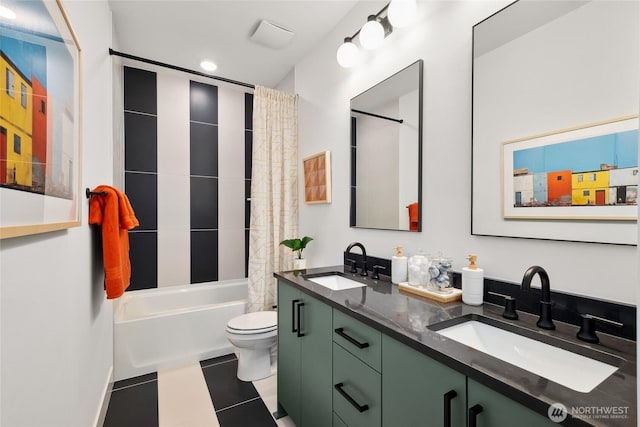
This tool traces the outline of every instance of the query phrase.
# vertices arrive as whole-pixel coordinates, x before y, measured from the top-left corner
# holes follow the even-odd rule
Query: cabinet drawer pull
[[[339,335],[360,349],[363,349],[369,347],[369,343],[366,342],[362,343],[358,341],[344,332],[344,328],[338,328],[334,330],[338,335]]]
[[[353,406],[361,413],[369,409],[369,406],[365,404],[366,405],[360,405],[347,393],[343,390],[344,383],[339,383],[334,385],[334,388]]]
[[[305,304],[301,302],[297,305],[296,309],[297,315],[297,337],[303,337],[305,334],[301,332],[301,309],[304,305]]]
[[[469,427],[475,427],[477,426],[477,422],[476,418],[479,413],[483,412],[483,407],[479,404],[477,404],[468,409],[469,424]]]
[[[444,394],[444,427],[451,427],[451,400],[457,397],[457,391],[451,390]]]
[[[294,333],[298,332],[298,324],[296,321],[296,314],[297,310],[296,309],[296,305],[301,300],[296,299],[291,301],[292,305],[291,311],[292,315],[292,333]]]

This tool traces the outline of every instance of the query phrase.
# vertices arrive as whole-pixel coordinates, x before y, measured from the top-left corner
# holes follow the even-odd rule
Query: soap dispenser
[[[469,255],[467,258],[470,264],[462,269],[462,299],[464,303],[475,306],[483,304],[484,278],[484,274],[483,269],[477,267],[476,263],[477,259],[477,255]]]
[[[392,264],[391,268],[392,278],[392,283],[396,284],[400,283],[407,282],[408,267],[407,266],[408,261],[407,257],[403,255],[403,248],[404,247],[400,246],[395,247],[396,253],[392,258]]]

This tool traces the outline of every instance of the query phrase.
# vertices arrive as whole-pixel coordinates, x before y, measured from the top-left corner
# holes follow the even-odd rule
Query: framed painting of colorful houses
[[[503,217],[507,219],[598,220],[636,221],[638,209],[638,116],[629,116],[565,130],[505,142],[502,146]]]
[[[0,238],[8,238],[69,228],[80,225],[81,133],[80,48],[61,3],[57,1],[24,1],[8,0],[3,2],[8,18],[0,20],[0,103],[2,110],[0,117]]]

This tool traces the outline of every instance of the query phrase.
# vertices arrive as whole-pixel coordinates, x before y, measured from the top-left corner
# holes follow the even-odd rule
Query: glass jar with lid
[[[438,254],[439,255],[432,259],[429,270],[430,274],[430,279],[429,286],[432,290],[442,292],[450,292],[452,289],[452,285],[450,276],[450,272],[452,268],[452,259]]]
[[[429,269],[430,263],[429,256],[425,254],[419,249],[418,253],[410,257],[408,261],[408,280],[410,285],[425,287],[429,285],[430,279]]]

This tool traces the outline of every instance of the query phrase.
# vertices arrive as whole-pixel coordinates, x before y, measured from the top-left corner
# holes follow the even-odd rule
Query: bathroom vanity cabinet
[[[297,426],[376,427],[402,426],[501,427],[516,425],[524,427],[555,426],[546,413],[551,402],[563,403],[567,408],[582,405],[611,405],[629,410],[628,419],[601,421],[597,419],[584,420],[569,416],[562,424],[569,426],[622,426],[635,422],[636,416],[630,399],[635,397],[635,366],[622,366],[601,389],[590,393],[578,393],[520,369],[504,364],[430,332],[419,333],[403,325],[407,299],[424,310],[424,318],[436,322],[474,310],[489,314],[490,307],[469,307],[455,303],[445,307],[398,293],[398,289],[375,282],[368,282],[368,287],[335,291],[306,280],[300,275],[289,272],[278,275],[278,409],[290,415]],[[629,359],[636,359],[630,352]]]
[[[381,385],[382,381],[382,333],[334,309],[333,318],[333,410],[343,423],[350,427],[360,426],[365,427],[376,427],[381,425],[382,403]]]
[[[289,415],[298,427],[324,427],[332,425],[332,308],[282,281],[278,282],[278,403]]]
[[[384,374],[382,391],[383,401],[383,425],[422,426],[427,419],[430,425],[441,426],[461,427],[465,425],[466,419],[466,377],[459,373],[433,360],[427,356],[387,336],[383,336],[383,370]],[[450,421],[445,423],[447,416]]]
[[[382,386],[383,406],[383,425],[422,426],[427,418],[430,425],[457,427],[465,427],[469,416],[469,426],[488,427],[517,425],[523,427],[540,427],[557,425],[548,418],[540,415],[496,392],[474,381],[415,350],[387,336],[383,336],[383,382]],[[478,412],[475,420],[471,420],[478,409],[479,404],[483,412]]]

